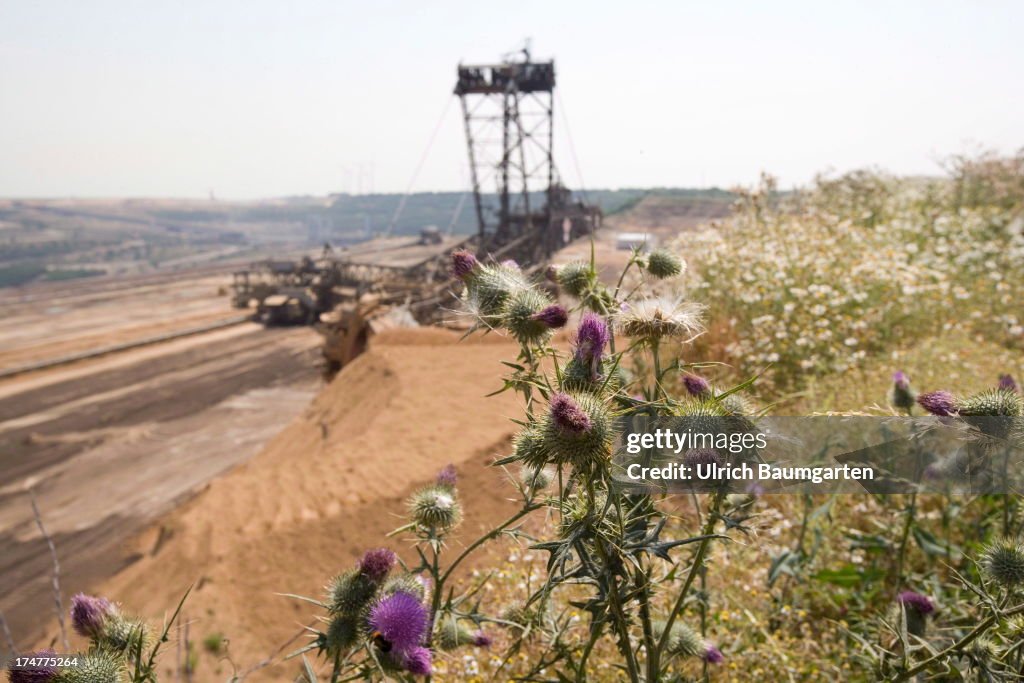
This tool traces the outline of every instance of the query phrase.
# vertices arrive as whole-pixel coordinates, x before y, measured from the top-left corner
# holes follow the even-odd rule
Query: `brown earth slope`
[[[343,370],[302,415],[268,444],[258,456],[210,484],[208,488],[137,541],[144,557],[95,589],[158,621],[191,583],[196,585],[184,611],[193,642],[218,632],[230,639],[230,658],[241,671],[273,653],[314,616],[314,607],[278,596],[279,591],[319,596],[328,577],[351,565],[363,548],[388,545],[412,560],[408,544],[384,535],[401,524],[405,497],[450,461],[458,467],[467,515],[451,550],[478,536],[484,524],[515,509],[506,499],[511,491],[499,471],[485,466],[496,454],[506,451],[514,426],[508,418],[519,412],[513,395],[484,396],[500,386],[501,360],[515,357],[515,347],[498,337],[458,341],[458,334],[436,329],[390,332],[375,338],[372,349]],[[195,680],[225,680],[233,664],[205,655]],[[293,664],[270,666],[254,673],[248,680],[290,680]]]

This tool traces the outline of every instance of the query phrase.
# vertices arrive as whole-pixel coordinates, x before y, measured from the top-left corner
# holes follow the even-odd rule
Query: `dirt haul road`
[[[136,559],[123,544],[153,520],[188,498],[215,476],[251,456],[305,408],[321,384],[317,366],[319,336],[309,327],[267,330],[252,322],[0,380],[0,608],[20,648],[32,644],[52,617],[51,556],[34,520],[28,488],[33,490],[46,527],[58,549],[65,606],[70,595],[114,573]],[[71,350],[78,351],[193,327],[198,317],[206,320],[237,315],[206,278],[154,293],[147,284],[108,291],[72,293],[58,299],[49,315],[9,300],[0,303],[20,325],[0,331],[0,360],[36,361]]]

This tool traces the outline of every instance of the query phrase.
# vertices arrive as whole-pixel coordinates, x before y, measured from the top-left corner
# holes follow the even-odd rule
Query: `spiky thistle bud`
[[[524,486],[533,491],[539,491],[548,487],[553,479],[553,473],[551,469],[547,467],[538,467],[524,466],[520,473],[520,481]]]
[[[502,322],[502,316],[505,304],[514,293],[529,288],[520,270],[499,264],[477,265],[466,280],[467,290],[465,297],[468,307],[489,324],[496,324]]]
[[[116,612],[115,608],[107,599],[79,593],[72,597],[70,612],[72,627],[78,634],[88,638],[96,638],[102,630],[106,620]]]
[[[422,602],[426,601],[429,594],[429,581],[421,576],[412,574],[401,574],[388,580],[383,587],[381,594],[386,596],[401,592],[412,595]]]
[[[1009,391],[1015,393],[1019,393],[1020,391],[1018,386],[1011,374],[999,374],[999,380],[998,387],[1000,390]]]
[[[568,313],[564,307],[556,303],[545,308],[533,316],[534,320],[538,321],[551,329],[556,329],[564,327],[568,321]]]
[[[396,562],[396,557],[394,552],[385,548],[381,548],[367,551],[360,559],[359,564],[359,573],[368,578],[375,583],[380,583],[388,574]]]
[[[910,384],[909,378],[903,371],[897,371],[893,376],[893,384],[890,391],[889,400],[891,405],[896,408],[905,412],[910,415],[917,401],[917,396]]]
[[[525,288],[512,292],[508,297],[503,308],[502,321],[507,330],[522,344],[527,345],[544,343],[550,337],[552,328],[540,317],[542,312],[553,306],[552,302],[545,294],[533,288]]]
[[[565,292],[574,297],[581,298],[587,290],[593,284],[595,276],[589,264],[577,261],[565,265],[559,268],[556,275],[558,283]]]
[[[959,414],[963,416],[982,417],[1017,417],[1021,415],[1024,402],[1019,394],[998,389],[985,391],[971,396],[959,402],[958,409]]]
[[[926,635],[927,623],[927,617],[935,611],[935,607],[932,601],[926,596],[913,591],[902,591],[897,596],[897,603],[902,606],[906,617],[907,631],[911,634],[922,638]]]
[[[1009,588],[1017,586],[1024,582],[1024,546],[1014,539],[1005,538],[992,543],[982,554],[980,565],[987,576],[997,583]]]
[[[457,472],[453,464],[449,464],[442,469],[437,475],[435,481],[438,486],[451,489],[455,489],[457,484],[458,479]]]
[[[608,410],[600,398],[591,394],[583,393],[570,394],[558,393],[552,396],[547,413],[542,418],[539,428],[543,438],[542,450],[547,454],[553,464],[570,463],[578,470],[585,471],[598,462],[609,458],[612,435],[612,419]]]
[[[351,616],[359,614],[366,606],[373,597],[377,589],[378,582],[363,574],[358,568],[341,574],[334,578],[328,586],[327,595],[328,610],[334,614]]]
[[[470,252],[466,250],[459,250],[452,253],[451,257],[452,261],[452,272],[455,277],[464,280],[471,275],[478,265],[476,257]]]
[[[416,492],[410,500],[409,504],[414,521],[422,528],[438,531],[448,531],[457,525],[461,520],[461,507],[453,491],[447,487],[431,486]]]
[[[374,634],[375,641],[382,651],[390,653],[406,653],[421,645],[427,628],[429,617],[428,609],[414,596],[403,592],[398,592],[378,600],[371,608],[367,621],[369,630]]]
[[[980,663],[987,663],[996,656],[998,649],[995,643],[985,635],[977,638],[968,645],[967,651],[971,658]]]
[[[692,373],[687,373],[683,375],[683,383],[686,390],[691,396],[700,397],[710,395],[711,391],[710,383],[704,378]]]
[[[513,438],[514,456],[528,467],[535,469],[541,468],[550,461],[550,454],[547,449],[542,429],[534,425],[525,428]]]
[[[336,615],[330,620],[326,633],[326,651],[333,656],[348,651],[357,643],[365,631],[358,616],[346,615]]]
[[[106,619],[100,633],[95,639],[95,643],[102,648],[110,652],[129,655],[144,650],[150,642],[150,632],[148,627],[142,620],[125,617],[119,613],[115,613]]]
[[[685,268],[685,263],[678,255],[664,248],[654,249],[648,256],[646,266],[648,272],[656,278],[661,279],[677,276],[683,272]]]
[[[57,678],[59,671],[57,667],[49,664],[44,664],[30,669],[10,669],[8,675],[10,683],[49,683]],[[46,659],[56,657],[56,652],[51,649],[43,649],[41,650],[22,654],[20,657],[30,659]]]
[[[76,656],[78,661],[76,666],[64,669],[59,676],[60,683],[120,683],[127,679],[122,661],[108,651],[102,650],[95,650],[88,654]]]
[[[677,621],[672,624],[666,646],[666,652],[671,655],[682,657],[693,657],[702,656],[706,650],[706,645],[698,633],[689,627]],[[655,620],[652,624],[655,636],[660,638],[665,630],[666,622],[662,620]]]
[[[917,403],[930,414],[938,416],[950,416],[956,414],[958,409],[956,397],[951,393],[947,391],[937,391],[921,394],[917,398]]]
[[[447,615],[441,618],[437,635],[437,642],[440,649],[448,651],[466,645],[473,645],[479,647],[488,647],[492,641],[484,632],[478,629],[471,629],[451,615]]]

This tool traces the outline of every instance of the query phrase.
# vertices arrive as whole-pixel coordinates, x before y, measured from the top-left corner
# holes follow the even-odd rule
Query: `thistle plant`
[[[105,598],[80,593],[72,597],[69,617],[74,631],[89,642],[85,651],[58,658],[76,661],[73,665],[62,667],[46,664],[30,669],[12,669],[7,673],[11,683],[155,683],[157,679],[157,658],[162,646],[169,640],[169,632],[178,617],[191,589],[182,598],[175,611],[159,634],[155,634],[145,621],[125,614],[119,606]],[[56,654],[51,648],[22,655],[28,657],[54,658]]]

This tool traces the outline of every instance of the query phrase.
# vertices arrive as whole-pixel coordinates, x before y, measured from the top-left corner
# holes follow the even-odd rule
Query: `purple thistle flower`
[[[687,391],[693,396],[701,396],[710,392],[710,383],[705,379],[695,374],[688,373],[683,376],[683,382]]]
[[[79,593],[71,598],[71,620],[74,630],[79,634],[88,638],[94,638],[101,632],[108,616],[112,614],[114,609],[111,603],[104,598],[100,598]]]
[[[45,665],[30,669],[13,669],[9,670],[8,675],[10,683],[48,683],[56,678],[59,672],[56,666]],[[38,651],[26,653],[20,656],[24,658],[49,658],[57,656],[53,649],[44,649]]]
[[[608,325],[603,319],[595,314],[587,312],[583,317],[577,331],[575,357],[578,363],[589,368],[593,378],[599,377],[601,373],[601,364],[605,346],[609,343],[610,335]]]
[[[457,481],[457,473],[453,464],[449,464],[442,469],[436,476],[436,482],[438,485],[450,488],[455,488]]]
[[[451,257],[452,261],[452,273],[458,278],[464,280],[474,271],[478,264],[476,257],[470,252],[466,250],[459,250],[452,253]]]
[[[998,388],[1001,390],[1019,393],[1019,388],[1012,375],[1008,374],[1000,374]]]
[[[390,647],[390,651],[400,654],[405,654],[420,645],[426,631],[429,614],[426,609],[415,596],[402,592],[397,592],[376,603],[371,610],[368,621],[371,630],[379,634]]]
[[[718,664],[723,662],[725,658],[722,652],[715,646],[711,644],[707,644],[703,653],[702,654],[702,660],[710,664]]]
[[[472,642],[474,646],[485,648],[489,647],[493,642],[492,638],[481,630],[476,632],[473,637],[473,641]]]
[[[557,393],[551,397],[550,406],[550,415],[556,426],[567,432],[578,434],[590,431],[592,424],[590,418],[570,395],[563,393]]]
[[[898,371],[893,374],[893,382],[896,387],[903,391],[907,391],[910,387],[909,378],[903,371]]]
[[[406,670],[415,675],[429,675],[432,671],[432,656],[430,650],[424,647],[418,646],[403,654],[402,665]]]
[[[921,615],[928,615],[935,611],[935,607],[931,599],[926,596],[913,591],[901,591],[897,597],[897,601],[908,609],[912,609]]]
[[[947,391],[937,391],[918,395],[917,400],[918,404],[928,412],[937,416],[950,416],[956,414],[957,410],[957,404],[955,396],[951,393]]]
[[[375,582],[381,581],[389,572],[395,563],[396,557],[394,552],[385,548],[381,548],[367,551],[362,557],[359,562],[359,572]]]
[[[568,320],[568,313],[565,308],[560,305],[555,304],[545,308],[531,317],[534,320],[542,322],[546,327],[554,329],[564,327]]]
[[[508,260],[500,261],[500,265],[504,267],[518,270],[520,267],[518,263],[512,259],[506,259]]]

